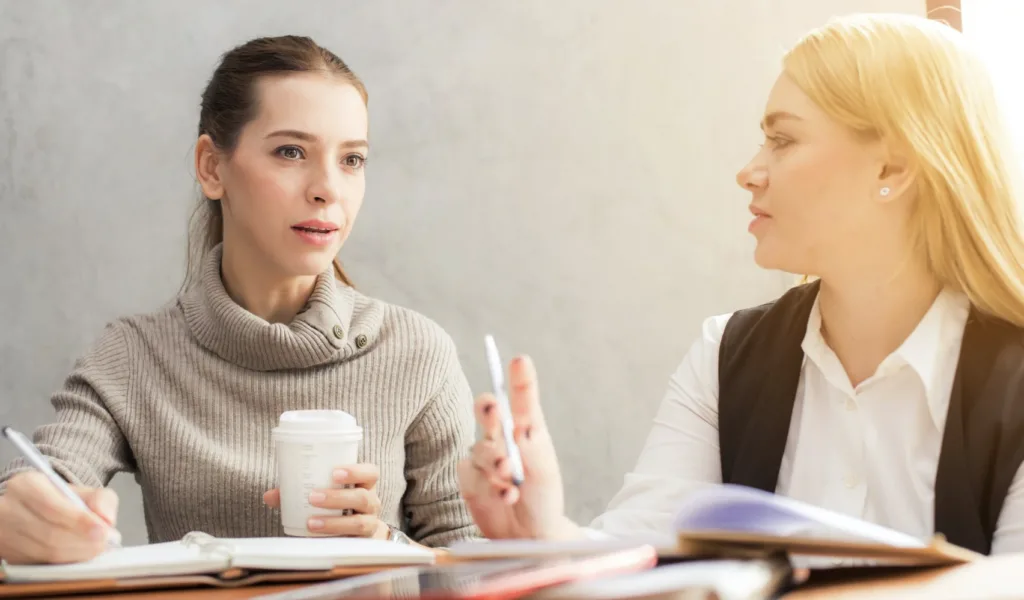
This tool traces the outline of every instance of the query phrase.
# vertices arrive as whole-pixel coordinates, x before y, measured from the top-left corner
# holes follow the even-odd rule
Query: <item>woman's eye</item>
[[[303,154],[302,150],[296,146],[284,146],[277,149],[276,152],[279,156],[289,160],[297,160],[302,158]]]
[[[361,155],[357,154],[352,154],[345,157],[344,162],[345,166],[350,168],[357,169],[362,168],[365,164],[366,158]]]

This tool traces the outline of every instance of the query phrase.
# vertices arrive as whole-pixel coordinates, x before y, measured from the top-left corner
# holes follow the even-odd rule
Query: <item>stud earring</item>
[[[891,191],[889,187],[884,187],[880,189],[880,195],[884,197],[889,195]]]

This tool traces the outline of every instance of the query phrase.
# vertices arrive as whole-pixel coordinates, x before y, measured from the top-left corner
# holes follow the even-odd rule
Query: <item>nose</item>
[[[316,204],[331,204],[344,202],[344,181],[342,176],[330,167],[315,169],[307,188],[307,201]]]
[[[748,191],[753,192],[760,191],[767,187],[768,181],[767,169],[760,152],[738,172],[736,176],[736,180],[738,185]]]

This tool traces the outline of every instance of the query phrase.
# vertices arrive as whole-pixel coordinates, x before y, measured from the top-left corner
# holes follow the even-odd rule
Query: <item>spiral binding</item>
[[[227,542],[204,532],[198,531],[192,531],[183,536],[181,542],[188,547],[195,547],[204,555],[218,555],[228,558],[232,557],[234,550],[234,546]]]

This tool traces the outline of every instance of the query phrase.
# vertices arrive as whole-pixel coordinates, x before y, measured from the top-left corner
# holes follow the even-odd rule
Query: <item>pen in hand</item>
[[[47,460],[27,437],[10,427],[5,426],[1,430],[4,436],[16,447],[19,452],[33,467],[42,472],[45,477],[66,497],[81,510],[88,512],[93,512],[79,495],[73,491],[67,483],[53,469]],[[107,548],[120,548],[122,540],[121,534],[113,526],[108,526]],[[101,516],[97,515],[105,524],[106,522]]]
[[[497,403],[505,448],[512,476],[512,481],[517,487],[524,482],[524,469],[519,449],[514,438],[514,425],[508,398],[504,383],[504,369],[494,339],[488,334],[485,338],[485,343],[488,365],[492,381],[493,390]]]

